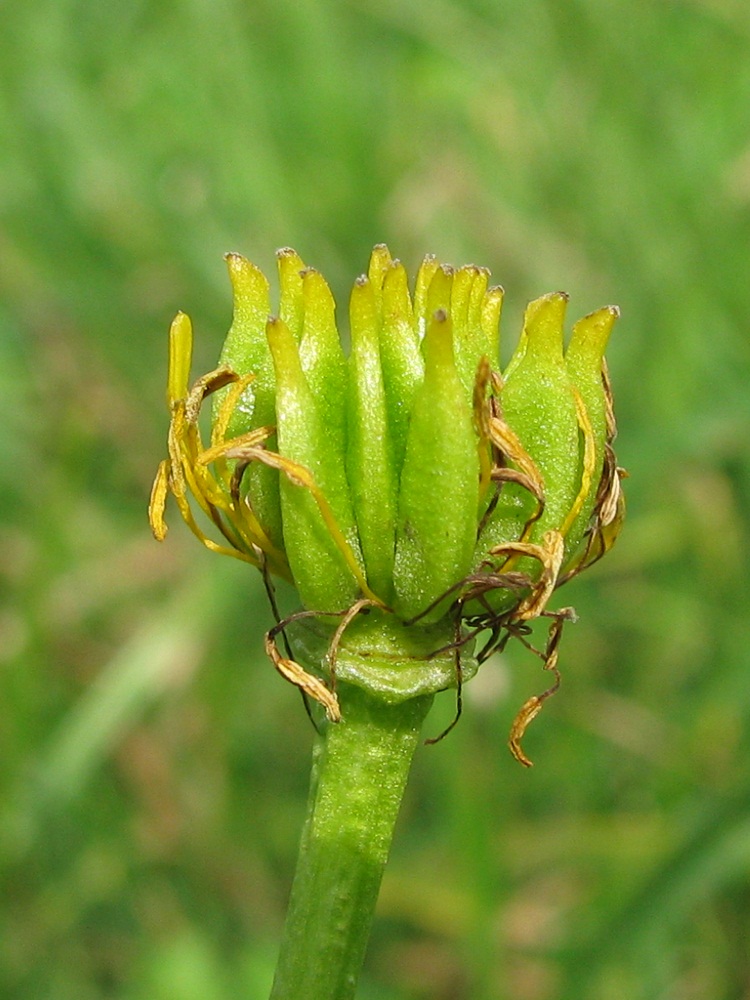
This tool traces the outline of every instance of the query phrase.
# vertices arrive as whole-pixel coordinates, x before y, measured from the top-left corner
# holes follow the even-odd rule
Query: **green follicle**
[[[527,540],[538,541],[548,529],[560,529],[576,498],[578,487],[578,425],[574,395],[563,359],[563,326],[567,297],[564,293],[552,293],[531,303],[526,310],[523,333],[517,355],[510,363],[500,395],[503,418],[523,444],[524,448],[541,473],[545,502],[544,513],[533,523]],[[519,538],[519,527],[530,521],[538,507],[538,502],[528,489],[514,483],[505,483],[502,488],[498,502],[480,537],[476,555],[479,562],[484,558],[491,547]]]
[[[565,355],[565,362],[570,379],[578,391],[585,406],[593,434],[595,451],[595,461],[592,473],[592,487],[584,500],[580,511],[566,538],[566,551],[571,555],[580,542],[589,523],[596,502],[597,486],[602,473],[607,432],[606,402],[603,381],[604,353],[612,330],[619,315],[617,307],[610,306],[596,311],[580,320],[574,325],[571,339]],[[582,455],[584,444],[582,440],[579,447]],[[582,466],[582,458],[579,464],[579,471]]]
[[[435,256],[428,253],[423,259],[417,272],[413,300],[413,314],[416,334],[421,338],[424,334],[427,318],[429,314],[427,308],[427,297],[429,288],[433,278],[440,265]]]
[[[337,709],[335,677],[394,704],[421,695],[429,672],[430,694],[474,670],[469,647],[479,625],[487,625],[498,644],[542,613],[555,620],[543,660],[554,673],[559,630],[569,614],[547,610],[554,588],[604,554],[617,536],[624,512],[618,469],[612,446],[616,428],[603,353],[618,311],[610,306],[580,320],[563,355],[563,324],[568,296],[557,291],[528,305],[521,338],[504,374],[500,374],[498,326],[503,302],[503,288],[489,286],[489,271],[472,265],[455,269],[425,256],[411,296],[404,267],[378,244],[350,299],[351,352],[345,357],[337,330],[335,302],[326,281],[290,248],[277,252],[280,289],[278,317],[269,319],[269,285],[260,270],[237,253],[226,257],[234,294],[233,318],[218,368],[189,385],[193,335],[188,317],[178,313],[170,332],[168,457],[159,466],[150,502],[151,527],[158,540],[166,537],[166,496],[171,492],[188,527],[208,547],[292,580],[305,610],[299,614],[331,637],[329,648],[305,669],[278,651],[269,654],[281,673],[329,710]],[[375,634],[375,622],[405,651],[411,635],[440,639],[427,671],[407,655],[374,669],[365,637]],[[517,718],[511,741],[513,752],[526,764],[517,740],[555,686],[527,702]],[[198,416],[209,394],[215,411],[209,444],[203,442]],[[336,649],[341,650],[340,675],[335,671]]]
[[[400,474],[404,459],[408,426],[414,395],[424,376],[424,361],[415,327],[406,269],[398,262],[394,262],[384,274],[381,300],[382,320],[380,335],[380,356],[386,395],[386,402],[396,474]]]
[[[347,366],[336,323],[334,298],[323,276],[311,267],[302,271],[302,322],[299,349],[300,363],[322,419],[330,436],[332,449],[339,454],[343,453],[345,445],[346,412],[340,401],[345,397],[347,381]]]
[[[527,337],[525,354],[514,374],[509,376],[503,391],[502,400],[507,421],[521,438],[527,451],[540,470],[544,482],[545,508],[530,534],[530,541],[540,540],[548,529],[561,527],[577,495],[579,450],[577,413],[568,374],[563,361],[563,324],[568,298],[564,293],[553,293],[533,302],[528,310],[525,326]]]
[[[421,614],[467,574],[470,568],[475,539],[479,481],[479,464],[472,412],[456,370],[450,318],[440,311],[430,321],[424,339],[425,379],[415,396],[401,481],[394,581],[397,595],[396,612],[405,620]],[[449,596],[421,619],[424,624],[439,620],[452,602]]]
[[[289,247],[278,250],[276,255],[280,289],[279,310],[278,316],[285,324],[292,334],[295,340],[299,342],[302,332],[303,300],[302,286],[305,264],[296,252]]]
[[[479,276],[475,267],[467,266],[456,270],[452,284],[450,308],[453,325],[456,365],[459,376],[469,397],[472,397],[477,365],[482,353],[482,344],[481,327],[472,323],[469,316],[472,286]]]
[[[385,276],[394,263],[386,244],[379,244],[374,247],[372,251],[368,268],[368,277],[373,289],[374,296],[379,311],[381,307],[382,293]]]
[[[369,585],[387,604],[392,598],[397,488],[379,346],[379,318],[375,291],[371,280],[362,275],[355,283],[350,300],[351,353],[349,358],[348,429],[346,468],[352,494],[352,501]]]
[[[281,319],[271,317],[267,324],[267,334],[276,372],[276,415],[279,450],[282,455],[305,468],[325,498],[337,525],[355,556],[359,556],[359,545],[344,467],[344,455],[335,453],[300,363],[298,347],[292,334]],[[279,478],[285,549],[296,585],[305,606],[327,611],[346,607],[358,597],[357,583],[311,492],[282,474]]]
[[[425,303],[425,319],[429,323],[438,312],[442,312],[451,317],[451,326],[455,329],[455,321],[452,316],[451,303],[454,275],[454,269],[447,265],[440,265],[435,271],[428,288]]]
[[[473,399],[477,370],[481,358],[486,357],[494,371],[498,370],[499,343],[498,328],[503,295],[502,289],[497,287],[487,290],[488,271],[469,265],[455,272],[451,301],[451,312],[454,324],[456,364],[469,399]]]
[[[478,268],[468,265],[456,269],[454,273],[451,292],[451,315],[454,328],[454,336],[456,337],[457,355],[464,349],[458,345],[467,342],[469,333],[468,320],[469,306],[471,298],[471,291],[475,280],[479,277]]]
[[[487,335],[484,317],[487,302],[494,298],[497,287],[488,288],[490,274],[488,269],[481,267],[472,267],[475,273],[471,286],[467,310],[467,323],[470,328],[480,331],[485,343],[484,351],[487,355],[492,367],[499,371],[498,349],[499,343],[498,331],[499,317],[499,309],[495,312],[494,323],[494,331],[489,339]]]
[[[511,566],[536,580],[541,566],[523,545],[545,546],[545,538],[564,535],[566,566],[571,565],[591,524],[603,532],[608,514],[594,516],[607,442],[612,434],[611,404],[602,381],[602,355],[618,310],[608,307],[578,322],[563,357],[563,321],[568,297],[558,291],[529,304],[520,341],[503,377],[499,373],[498,325],[503,302],[503,288],[489,286],[489,271],[472,265],[454,269],[427,255],[420,264],[412,298],[404,268],[382,243],[373,249],[366,275],[356,281],[350,303],[351,352],[346,359],[338,335],[335,301],[323,277],[289,248],[277,252],[280,289],[279,317],[268,322],[269,286],[260,270],[238,254],[226,255],[234,293],[233,319],[220,362],[238,376],[230,387],[213,386],[214,426],[207,462],[216,462],[217,486],[205,479],[196,424],[185,428],[185,460],[177,456],[174,442],[182,433],[177,403],[188,394],[191,333],[187,317],[177,316],[171,337],[168,400],[174,416],[170,464],[183,516],[188,516],[183,479],[205,511],[208,500],[226,513],[225,537],[246,556],[257,558],[253,545],[243,543],[244,520],[253,525],[266,550],[285,553],[305,607],[340,612],[362,596],[393,608],[402,620],[412,620],[430,608],[424,622],[437,621],[460,595],[468,574]],[[609,450],[610,507],[617,503],[613,454]],[[512,606],[516,595],[497,591],[492,607]],[[157,528],[168,482],[163,469],[158,492]],[[251,445],[247,435],[262,430]]]
[[[491,368],[495,371],[500,371],[499,348],[499,326],[504,298],[504,289],[500,286],[491,286],[479,301],[480,323],[484,339],[485,349]],[[474,307],[472,304],[472,315]]]
[[[543,296],[531,302],[527,307],[524,318],[525,345],[524,358],[535,358],[542,363],[561,364],[563,359],[563,327],[569,296],[563,292],[554,292]]]
[[[239,375],[253,373],[255,377],[252,388],[248,394],[250,405],[239,405],[228,423],[227,436],[233,437],[266,423],[256,412],[259,408],[266,411],[263,416],[268,417],[273,410],[274,376],[273,365],[265,334],[266,319],[270,311],[269,284],[260,269],[239,254],[229,253],[225,258],[233,291],[233,314],[232,323],[221,352],[220,363],[226,365]],[[219,393],[214,400],[214,415],[218,412],[225,394]]]
[[[268,282],[260,269],[239,254],[229,253],[225,258],[233,291],[233,320],[220,356],[220,363],[228,366],[239,375],[254,374],[253,382],[244,392],[228,421],[225,436],[230,439],[262,426],[273,426],[276,422],[275,397],[275,374],[265,330],[270,307]],[[242,483],[243,493],[252,496],[253,512],[276,548],[283,548],[283,543],[278,475],[272,468],[253,462],[247,469]],[[215,421],[227,391],[223,390],[214,396],[213,413]],[[268,447],[274,448],[277,442],[273,436],[267,442]]]

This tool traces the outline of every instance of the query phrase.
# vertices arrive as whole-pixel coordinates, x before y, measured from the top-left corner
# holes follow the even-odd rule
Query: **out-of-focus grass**
[[[619,457],[630,468],[628,529],[610,559],[559,596],[582,613],[563,646],[564,688],[528,734],[535,770],[520,770],[503,747],[514,709],[544,682],[536,664],[514,650],[469,686],[465,718],[450,738],[419,756],[384,890],[362,990],[363,1000],[741,998],[750,992],[750,663],[747,648],[750,379],[750,143],[750,16],[742,2],[415,2],[176,0],[122,4],[44,0],[0,9],[0,586],[0,853],[0,981],[3,995],[24,1000],[214,1000],[265,995],[302,817],[310,734],[301,706],[260,655],[260,632],[269,619],[254,575],[200,551],[177,525],[162,548],[150,542],[143,514],[150,476],[163,450],[164,337],[176,308],[192,313],[200,335],[196,368],[211,368],[228,320],[230,296],[220,254],[238,249],[268,268],[274,247],[290,243],[330,276],[339,296],[379,239],[413,266],[423,252],[490,265],[508,290],[504,343],[513,343],[525,299],[558,286],[570,290],[577,315],[613,300],[624,308],[611,351],[621,429]]]

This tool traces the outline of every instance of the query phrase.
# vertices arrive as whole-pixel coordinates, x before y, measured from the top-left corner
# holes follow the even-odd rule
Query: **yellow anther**
[[[192,361],[193,343],[192,325],[188,316],[182,312],[178,312],[171,324],[169,335],[169,353],[167,395],[167,404],[170,411],[176,401],[187,398],[189,378]]]

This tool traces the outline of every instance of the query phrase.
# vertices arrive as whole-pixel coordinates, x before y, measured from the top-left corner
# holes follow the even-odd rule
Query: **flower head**
[[[472,265],[454,269],[426,256],[410,293],[405,268],[381,245],[374,248],[367,273],[355,281],[349,303],[350,352],[345,356],[337,328],[333,296],[323,277],[287,248],[277,253],[281,301],[272,316],[268,282],[257,267],[236,253],[226,257],[234,293],[234,317],[217,369],[189,386],[193,330],[181,312],[172,323],[167,401],[170,410],[169,457],[159,467],[150,508],[152,529],[159,540],[165,537],[164,504],[171,491],[185,521],[205,545],[293,582],[308,613],[335,616],[366,605],[402,625],[424,628],[446,622],[472,638],[487,632],[493,647],[543,613],[555,618],[544,664],[555,670],[557,634],[569,611],[549,613],[546,606],[554,589],[604,554],[613,545],[624,514],[619,471],[612,448],[616,428],[603,352],[619,310],[608,306],[577,322],[565,351],[562,331],[568,296],[557,291],[528,305],[520,341],[504,372],[500,368],[498,330],[504,290],[489,284],[489,271]],[[207,396],[212,396],[212,438],[204,444],[197,419]],[[210,535],[192,512],[197,505],[216,531]],[[275,654],[276,667],[289,671],[292,661]]]

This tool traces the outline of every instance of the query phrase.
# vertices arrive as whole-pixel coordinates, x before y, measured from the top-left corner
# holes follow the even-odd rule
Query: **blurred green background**
[[[537,766],[528,773],[511,759],[504,744],[516,707],[545,684],[537,661],[515,648],[468,687],[465,717],[449,739],[419,753],[387,873],[361,991],[362,1000],[681,1000],[750,997],[750,658],[747,639],[750,386],[750,9],[743,0],[437,0],[129,0],[9,0],[0,7],[0,846],[0,994],[15,1000],[255,1000],[268,990],[303,812],[312,733],[296,695],[262,658],[260,633],[270,620],[254,573],[201,550],[176,518],[165,546],[151,541],[144,513],[151,477],[164,451],[166,330],[178,307],[191,313],[198,333],[196,371],[212,368],[231,312],[222,253],[237,249],[271,271],[275,247],[290,244],[328,276],[341,301],[378,240],[413,268],[424,252],[489,266],[506,289],[504,350],[515,342],[524,303],[544,291],[566,288],[576,317],[612,301],[624,311],[610,350],[620,425],[618,458],[630,471],[627,527],[612,556],[559,595],[581,613],[562,644],[563,689],[529,731],[525,745]],[[446,695],[430,721],[436,733],[454,708]]]

